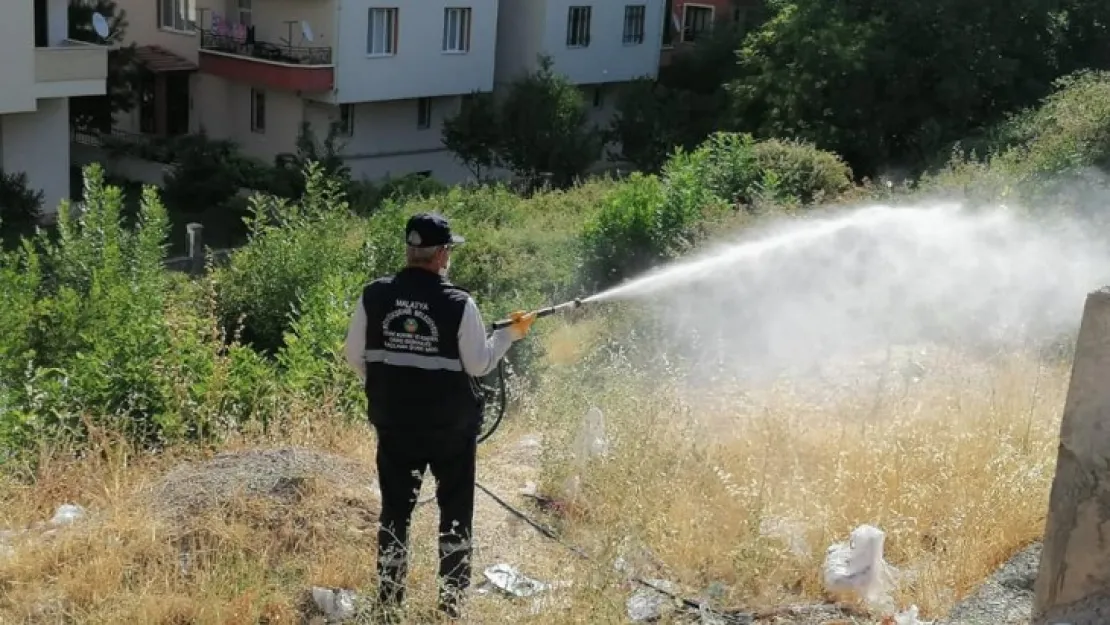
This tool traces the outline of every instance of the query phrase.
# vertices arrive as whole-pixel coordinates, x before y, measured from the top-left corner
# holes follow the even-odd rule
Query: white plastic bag
[[[923,621],[919,619],[919,608],[915,605],[911,605],[909,609],[894,615],[893,618],[894,625],[933,625],[934,621]]]
[[[891,593],[894,589],[895,583],[893,571],[883,558],[885,533],[876,527],[864,524],[851,531],[850,541],[833,544],[828,548],[824,565],[824,583],[827,590],[834,593],[850,593],[859,596],[870,607],[893,611],[894,607]]]

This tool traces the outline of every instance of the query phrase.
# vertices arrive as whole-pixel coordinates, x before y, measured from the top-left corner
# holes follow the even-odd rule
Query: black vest
[[[378,428],[429,433],[443,431],[477,431],[480,426],[484,407],[484,397],[476,381],[463,370],[459,352],[458,334],[468,294],[466,290],[452,284],[437,274],[419,268],[405,268],[393,276],[376,280],[364,288],[361,301],[368,316],[364,358],[367,366],[366,389],[370,422]]]

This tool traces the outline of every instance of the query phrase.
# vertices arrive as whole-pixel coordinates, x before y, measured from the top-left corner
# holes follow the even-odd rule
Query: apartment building
[[[55,214],[60,201],[70,196],[69,148],[70,144],[69,97],[106,94],[107,48],[68,40],[68,0],[36,0],[9,3],[0,22],[0,97],[0,166],[7,173],[26,172],[30,187],[42,190],[44,195],[43,213],[49,218]]]
[[[307,121],[320,142],[334,122],[339,124],[344,154],[355,176],[371,179],[414,173],[430,174],[448,183],[464,180],[468,173],[441,144],[441,122],[458,111],[462,96],[476,90],[489,91],[493,86],[497,27],[498,0],[423,0],[418,3],[393,0],[118,0],[132,24],[128,39],[137,42],[141,57],[154,74],[144,106],[116,121],[120,130],[165,136],[203,130],[211,137],[234,140],[248,154],[269,160],[282,152],[293,152],[302,123]]]
[[[525,73],[534,70],[540,53],[551,57],[554,71],[563,74],[582,89],[593,109],[592,122],[606,125],[614,112],[614,92],[619,84],[644,77],[654,77],[658,74],[665,0],[500,0],[498,31],[496,82],[502,85]]]

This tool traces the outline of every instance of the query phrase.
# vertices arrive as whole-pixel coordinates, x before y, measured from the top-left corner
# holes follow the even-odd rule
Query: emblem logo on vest
[[[430,308],[426,302],[399,299],[394,302],[394,309],[385,316],[382,323],[383,348],[392,351],[434,355],[439,353],[439,329],[432,317],[427,312]]]

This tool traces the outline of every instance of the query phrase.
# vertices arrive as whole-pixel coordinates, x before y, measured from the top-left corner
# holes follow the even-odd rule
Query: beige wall
[[[117,0],[117,6],[126,12],[128,27],[125,37],[127,43],[134,42],[138,45],[156,45],[196,63],[198,59],[198,36],[195,32],[185,33],[159,28],[158,0]],[[197,8],[210,8],[213,4],[212,0],[197,0]]]
[[[34,16],[33,3],[29,0],[22,0],[15,2],[4,2],[4,13],[0,24],[0,87],[0,113],[31,111],[35,110],[34,83],[35,79],[34,38]]]
[[[243,153],[271,162],[277,153],[295,151],[295,144],[300,125],[305,118],[305,102],[293,93],[271,90],[262,90],[265,95],[265,130],[261,132],[251,131],[251,87],[245,84],[229,81],[219,77],[201,74],[197,78],[193,100],[193,119],[198,128],[204,130],[210,137],[235,141],[242,149]]]
[[[30,187],[44,191],[43,216],[55,214],[61,200],[69,197],[70,189],[69,179],[70,147],[68,116],[68,100],[63,98],[39,100],[37,112],[7,114],[0,116],[0,163],[5,172],[26,172]]]

